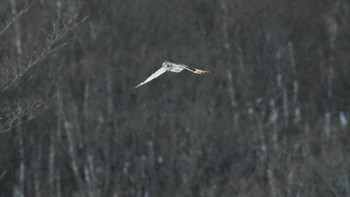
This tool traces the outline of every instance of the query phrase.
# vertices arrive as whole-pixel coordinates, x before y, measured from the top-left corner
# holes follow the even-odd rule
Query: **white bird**
[[[196,74],[197,74],[201,75],[210,73],[210,71],[207,71],[195,68],[182,64],[178,64],[167,61],[166,61],[162,63],[162,67],[159,69],[149,77],[143,82],[136,86],[134,87],[137,88],[141,86],[158,77],[167,71],[178,73],[185,69]]]

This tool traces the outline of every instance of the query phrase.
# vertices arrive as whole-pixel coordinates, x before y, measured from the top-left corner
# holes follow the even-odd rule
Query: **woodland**
[[[1,0],[0,5],[0,196],[43,196],[66,197],[131,196],[144,197],[157,196],[202,197],[231,196],[270,196],[274,197],[323,196],[350,196],[350,1],[344,0],[128,0]],[[209,75],[201,76],[185,71],[177,74],[168,72],[137,89],[133,88],[159,68],[164,61],[176,62],[211,71]]]

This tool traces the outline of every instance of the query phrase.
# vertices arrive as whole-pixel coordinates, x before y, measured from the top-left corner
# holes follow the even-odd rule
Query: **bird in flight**
[[[167,61],[166,61],[162,63],[162,67],[159,69],[149,77],[143,82],[136,86],[134,87],[137,88],[141,86],[158,77],[167,71],[178,73],[184,70],[184,69],[196,74],[202,75],[204,74],[208,74],[211,72],[195,68],[182,64],[178,64]]]

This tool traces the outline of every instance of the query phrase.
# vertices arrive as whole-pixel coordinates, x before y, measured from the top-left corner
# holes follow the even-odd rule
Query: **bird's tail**
[[[212,72],[208,71],[207,71],[199,69],[195,69],[193,72],[196,74],[203,75],[204,74],[208,74]]]

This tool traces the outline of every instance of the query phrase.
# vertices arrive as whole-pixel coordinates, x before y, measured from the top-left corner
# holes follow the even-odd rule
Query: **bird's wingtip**
[[[142,83],[138,84],[138,85],[133,88],[136,89],[144,84],[145,83]]]

